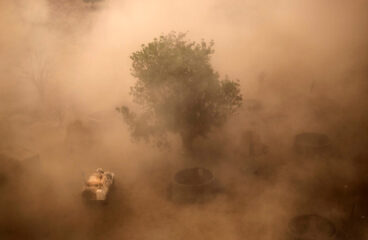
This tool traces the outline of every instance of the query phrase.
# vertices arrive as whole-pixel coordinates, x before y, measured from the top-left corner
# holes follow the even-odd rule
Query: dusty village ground
[[[328,218],[333,222],[341,235],[348,239],[365,239],[367,225],[361,215],[352,217],[352,210],[358,201],[354,191],[364,180],[368,126],[366,106],[367,80],[367,1],[350,2],[338,1],[332,5],[326,1],[315,2],[299,1],[274,1],[260,3],[256,1],[187,1],[179,3],[168,1],[104,1],[93,6],[80,1],[34,1],[19,0],[14,2],[0,1],[0,86],[0,146],[3,153],[19,154],[20,149],[28,149],[31,154],[38,154],[39,158],[29,162],[2,158],[0,168],[5,180],[1,180],[0,208],[0,239],[254,239],[286,239],[289,219],[300,214],[318,214]],[[171,137],[171,149],[158,149],[149,143],[133,141],[125,124],[115,108],[123,104],[133,105],[128,91],[134,80],[129,71],[131,62],[128,56],[143,43],[171,30],[188,31],[188,37],[194,40],[213,39],[215,43],[214,68],[240,80],[244,101],[242,108],[223,128],[214,130],[206,139],[197,139],[196,146],[199,153],[195,160],[190,158],[181,150],[179,138]],[[213,172],[222,189],[211,201],[201,204],[178,204],[169,200],[167,191],[175,173],[181,169],[196,166],[206,167]],[[115,172],[115,191],[108,205],[100,207],[84,206],[80,195],[86,176],[99,167]],[[332,154],[327,157],[302,158],[293,151],[294,135],[304,131],[324,133],[329,136],[333,147]],[[251,130],[256,136],[256,154],[250,157],[246,132]],[[67,127],[76,120],[83,122],[83,130],[71,138]]]

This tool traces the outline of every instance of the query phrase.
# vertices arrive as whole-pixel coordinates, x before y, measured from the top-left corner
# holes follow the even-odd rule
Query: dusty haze
[[[67,1],[49,0],[0,0],[0,131],[2,151],[18,146],[39,154],[40,160],[29,164],[19,161],[24,173],[10,177],[8,185],[1,186],[0,235],[12,239],[227,239],[258,239],[271,240],[281,238],[286,231],[288,219],[298,214],[315,213],[330,217],[343,232],[350,205],[329,194],[327,189],[337,188],[359,181],[353,159],[359,155],[365,155],[368,141],[368,114],[367,110],[368,74],[368,0],[347,1],[343,0],[329,1],[284,0],[270,1],[243,0],[159,1],[148,0],[132,1],[105,0],[93,7],[80,0]],[[130,74],[130,54],[143,44],[169,31],[186,32],[189,40],[215,40],[215,53],[211,62],[220,75],[240,80],[244,103],[242,109],[221,129],[216,129],[205,139],[198,139],[196,147],[204,160],[200,162],[187,159],[174,135],[172,149],[159,150],[147,143],[131,141],[127,127],[114,108],[123,105],[135,107],[128,92],[135,80]],[[207,167],[212,170],[225,190],[215,200],[203,205],[179,206],[166,200],[166,188],[175,172],[180,168],[194,165]],[[98,167],[110,170],[116,173],[118,192],[115,202],[103,209],[88,209],[81,204],[79,195],[85,176]],[[304,130],[326,133],[333,143],[335,154],[327,159],[298,160],[292,151],[293,137]],[[68,125],[75,120],[81,120],[93,140],[88,147],[73,149],[68,141]],[[267,153],[256,159],[245,157],[243,138],[247,129],[256,132],[261,142],[267,146]],[[247,106],[250,99],[259,101],[262,107],[255,111]],[[7,164],[2,164],[5,172],[10,171]],[[253,174],[255,169],[261,169],[259,174]]]

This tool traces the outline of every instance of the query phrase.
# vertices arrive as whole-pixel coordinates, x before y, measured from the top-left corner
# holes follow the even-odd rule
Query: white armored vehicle
[[[109,193],[111,192],[113,184],[114,184],[114,173],[109,172],[105,171],[100,168],[99,168],[91,175],[90,175],[86,182],[82,192],[82,198],[87,202],[94,202],[107,203]]]

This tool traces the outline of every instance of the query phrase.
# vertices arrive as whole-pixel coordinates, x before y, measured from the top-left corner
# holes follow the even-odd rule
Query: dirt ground
[[[109,144],[113,140],[109,132],[102,132],[97,141],[71,148],[67,137],[67,127],[56,127],[51,131],[42,127],[38,134],[39,158],[29,164],[21,163],[19,173],[13,174],[3,188],[2,201],[1,228],[2,239],[174,239],[239,239],[250,235],[254,239],[284,239],[288,231],[288,220],[299,214],[317,214],[327,217],[346,235],[349,230],[348,225],[351,203],[345,199],[350,194],[343,192],[344,186],[349,184],[348,179],[335,165],[336,161],[345,162],[340,158],[319,158],[301,159],[291,150],[280,155],[271,152],[255,158],[241,157],[231,154],[226,161],[201,164],[213,172],[223,189],[215,198],[208,202],[197,204],[180,204],[172,202],[168,197],[168,188],[176,171],[193,164],[183,156],[174,151],[160,151],[147,145],[126,146],[129,150],[123,148],[117,149],[115,145]],[[94,171],[98,167],[115,172],[115,187],[107,205],[86,205],[82,202],[81,193],[85,176]],[[142,146],[150,150],[149,155],[141,152]],[[343,195],[333,195],[333,188]],[[293,162],[287,160],[294,158]]]

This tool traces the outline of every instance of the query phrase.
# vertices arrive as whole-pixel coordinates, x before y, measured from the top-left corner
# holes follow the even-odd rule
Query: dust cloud
[[[366,202],[368,123],[367,100],[368,78],[368,2],[364,0],[348,1],[305,1],[280,0],[274,1],[236,0],[192,1],[147,0],[135,1],[104,0],[91,3],[80,0],[62,1],[58,0],[10,1],[0,0],[0,137],[0,167],[0,239],[249,239],[273,240],[289,238],[289,219],[302,214],[316,214],[329,218],[335,225],[341,239],[367,239],[368,224],[364,218],[367,213]],[[211,63],[220,74],[239,79],[244,100],[241,110],[222,129],[214,129],[207,138],[195,139],[196,161],[183,154],[178,138],[172,137],[172,149],[159,150],[148,143],[132,141],[127,127],[114,108],[124,105],[135,107],[128,92],[135,80],[130,74],[130,54],[159,35],[171,31],[188,32],[187,37],[192,40],[214,40],[216,50]],[[209,203],[182,205],[171,202],[167,197],[167,188],[177,170],[195,166],[206,167],[213,172],[223,190]],[[82,203],[80,194],[86,177],[99,167],[115,172],[116,192],[108,205],[90,209]],[[327,135],[331,143],[329,154],[321,156],[302,156],[293,149],[295,136],[303,132],[315,132]],[[70,130],[74,122],[81,125],[78,134]]]

